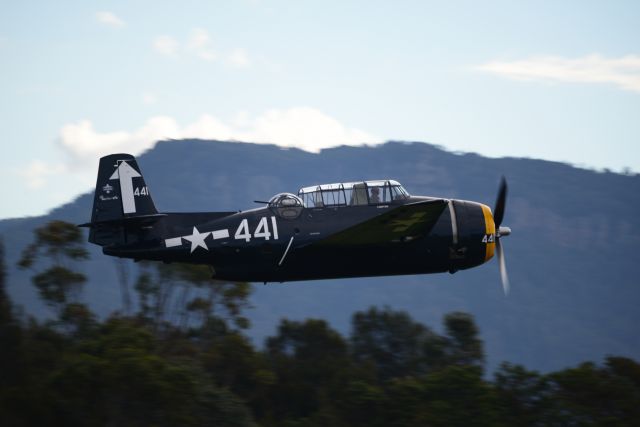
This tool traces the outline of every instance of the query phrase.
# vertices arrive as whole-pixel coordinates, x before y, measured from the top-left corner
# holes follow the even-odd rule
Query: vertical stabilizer
[[[100,158],[100,161],[95,193],[91,222],[95,223],[115,220],[138,216],[158,214],[145,181],[134,157],[128,154],[114,154]]]
[[[146,238],[149,230],[141,228],[142,224],[152,223],[164,215],[158,214],[145,181],[134,157],[128,154],[115,154],[102,157],[100,161],[94,199],[91,222],[82,226],[90,227],[89,241],[102,246],[119,245],[128,243]]]

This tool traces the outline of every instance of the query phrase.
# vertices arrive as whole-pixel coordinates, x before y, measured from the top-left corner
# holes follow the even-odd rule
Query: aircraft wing
[[[356,246],[361,245],[384,243],[401,240],[406,241],[422,237],[429,233],[446,207],[449,200],[441,199],[435,199],[403,205],[363,222],[333,234],[324,239],[312,244],[313,246],[324,245]]]

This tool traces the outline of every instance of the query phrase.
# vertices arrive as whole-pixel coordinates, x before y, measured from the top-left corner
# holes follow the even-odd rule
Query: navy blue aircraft
[[[103,254],[125,258],[210,265],[214,279],[234,281],[279,282],[302,280],[450,272],[474,267],[489,261],[497,251],[504,290],[508,292],[508,281],[500,239],[512,231],[502,226],[507,188],[503,177],[494,213],[486,205],[469,201],[410,195],[399,182],[389,179],[317,185],[300,189],[298,194],[282,193],[275,195],[260,208],[234,212],[159,213],[156,209],[145,181],[134,157],[128,154],[113,154],[100,159],[91,222],[80,225],[90,228],[89,241],[103,247]]]

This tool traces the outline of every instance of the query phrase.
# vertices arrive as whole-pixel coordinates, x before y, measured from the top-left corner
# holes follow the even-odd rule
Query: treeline
[[[34,244],[24,250],[20,266],[33,269],[33,284],[52,311],[52,320],[44,322],[21,316],[8,297],[3,251],[0,245],[0,426],[203,426],[517,426],[637,426],[640,419],[640,363],[624,357],[608,357],[601,366],[590,362],[546,375],[506,362],[491,376],[484,373],[484,349],[476,323],[468,313],[445,314],[441,334],[415,321],[406,312],[374,307],[352,315],[350,336],[344,337],[319,318],[300,321],[282,320],[275,334],[258,348],[242,332],[249,326],[244,314],[251,288],[248,284],[210,281],[208,269],[183,265],[145,265],[134,281],[131,296],[123,273],[123,310],[99,321],[80,300],[84,276],[75,270],[87,256],[80,231],[68,224],[54,221],[35,231]]]

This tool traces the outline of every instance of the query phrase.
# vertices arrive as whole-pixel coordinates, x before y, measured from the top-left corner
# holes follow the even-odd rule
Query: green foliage
[[[451,363],[459,365],[471,365],[482,366],[484,359],[483,343],[479,337],[479,330],[471,315],[467,313],[456,312],[445,315],[444,322],[446,333],[446,356]]]
[[[482,371],[479,367],[468,365],[464,366],[452,365],[428,375],[424,384],[425,410],[431,425],[436,426],[492,426],[497,424],[498,419],[496,398],[492,386],[482,379]]]
[[[31,267],[40,255],[45,256],[53,260],[56,265],[61,265],[64,261],[64,259],[79,260],[88,258],[88,253],[84,247],[84,242],[83,235],[80,229],[73,224],[64,221],[54,220],[34,230],[35,237],[35,241],[24,250],[18,265],[23,268]]]
[[[422,374],[427,371],[426,360],[423,356],[424,349],[433,334],[424,326],[412,320],[406,312],[395,312],[386,306],[382,311],[372,306],[367,312],[358,312],[353,315],[351,342],[354,360],[359,363],[369,363],[374,365],[381,380],[385,381],[391,378]]]
[[[64,305],[71,299],[76,299],[80,287],[86,280],[86,276],[81,273],[74,272],[64,267],[57,266],[53,266],[33,276],[32,280],[39,292],[40,296],[46,303],[55,308]]]
[[[21,376],[0,393],[0,419],[16,421],[12,425],[37,425],[86,426],[97,425],[147,426],[200,425],[211,423],[223,426],[247,426],[254,425],[248,411],[239,398],[224,389],[217,387],[206,373],[202,371],[194,360],[175,360],[163,356],[159,351],[158,341],[150,331],[130,319],[112,318],[82,337],[64,338],[53,331],[35,325],[26,330],[26,337],[21,347],[22,364],[26,366]]]
[[[640,365],[630,359],[619,357],[608,357],[603,367],[599,367],[590,362],[549,375],[552,386],[555,405],[551,414],[553,420],[560,423],[579,421],[581,425],[590,426],[629,426],[636,425],[640,419],[640,397],[639,378]]]
[[[12,309],[11,302],[7,294],[6,289],[6,275],[4,242],[0,236],[0,327],[7,324],[11,322],[12,318]]]
[[[36,243],[24,251],[21,265],[33,267],[42,256],[51,262],[32,278],[43,300],[60,311],[56,324],[17,320],[4,290],[3,249],[0,243],[0,367],[0,421],[1,425],[103,426],[201,426],[358,426],[377,427],[410,426],[633,426],[640,417],[640,364],[625,357],[608,357],[602,367],[591,362],[546,375],[504,362],[491,382],[483,377],[484,345],[473,317],[463,312],[444,315],[442,335],[413,320],[406,312],[374,307],[352,315],[352,333],[347,340],[322,319],[282,320],[275,335],[267,339],[263,349],[257,349],[242,332],[251,288],[249,284],[211,281],[208,269],[189,265],[145,265],[135,285],[138,296],[138,312],[130,316],[115,315],[100,322],[77,298],[84,276],[67,268],[66,262],[82,258],[72,230],[59,223],[37,234]]]
[[[6,291],[6,277],[4,259],[4,245],[2,239],[0,239],[0,415],[7,412],[7,409],[13,405],[12,397],[16,394],[22,393],[21,389],[15,387],[15,385],[20,383],[20,379],[22,375],[21,353],[22,329],[14,317],[12,304]],[[3,424],[13,421],[7,418]]]
[[[158,328],[166,322],[187,326],[199,327],[218,317],[230,321],[239,329],[249,328],[249,321],[242,313],[249,305],[248,301],[252,288],[249,283],[220,281],[211,279],[211,272],[208,266],[178,263],[167,264],[159,263],[142,263],[143,269],[134,286],[140,303],[140,315]]]
[[[153,305],[153,301],[159,291],[159,287],[156,281],[154,281],[148,272],[142,272],[135,283],[135,289],[138,294],[140,308],[139,315],[145,319],[150,319],[152,315]]]
[[[477,362],[482,349],[474,344],[471,357],[460,358],[459,350],[478,340],[476,329],[471,317],[464,318],[464,327],[453,332],[446,324],[462,317],[457,313],[445,317],[445,336],[434,335],[443,347],[439,363],[420,373],[404,367],[402,375],[385,378],[376,371],[387,368],[362,357],[371,354],[365,345],[363,355],[323,320],[284,321],[260,352],[240,333],[216,325],[216,334],[196,333],[175,327],[169,333],[159,335],[139,317],[113,317],[98,323],[82,305],[68,305],[67,323],[77,325],[75,332],[64,334],[35,322],[19,326],[13,338],[3,334],[0,353],[5,367],[0,374],[0,418],[4,425],[125,426],[169,425],[266,426],[445,426],[638,425],[640,394],[640,364],[630,359],[610,356],[602,366],[591,363],[544,375],[507,362],[501,365],[492,382],[485,379]],[[425,331],[401,313],[386,308],[366,311],[369,316],[399,319],[414,330]]]
[[[252,408],[256,416],[260,416],[268,411],[266,399],[269,395],[268,391],[277,381],[276,375],[270,368],[263,354],[257,351],[246,337],[234,331],[217,339],[201,352],[201,362],[204,370],[211,375],[217,386],[226,388],[235,394],[242,397]]]
[[[43,258],[49,259],[49,266],[41,269],[33,276],[32,280],[39,292],[40,297],[52,308],[58,311],[59,316],[63,311],[66,304],[77,301],[81,287],[86,281],[86,276],[70,269],[69,262],[87,259],[89,254],[84,247],[84,241],[82,233],[79,228],[72,224],[62,221],[54,220],[34,230],[35,240],[23,252],[18,264],[22,268],[33,268],[38,260],[46,263]]]
[[[503,408],[502,416],[508,425],[539,425],[543,420],[542,414],[548,411],[549,406],[552,402],[550,383],[548,379],[537,372],[527,370],[524,366],[514,365],[506,362],[501,364],[495,375],[494,383],[497,396]]]
[[[151,333],[126,319],[112,318],[106,322],[94,336],[80,342],[78,350],[66,356],[60,366],[50,377],[51,385],[61,399],[57,402],[62,425],[84,425],[87,418],[100,419],[100,424],[141,426],[148,425],[200,425],[207,420],[216,419],[223,425],[248,425],[249,416],[236,398],[210,384],[196,366],[167,359],[158,354],[155,339]]]
[[[358,378],[354,375],[355,378],[351,378],[346,383],[340,399],[336,404],[346,424],[352,426],[374,426],[378,425],[383,426],[386,424],[386,417],[389,411],[388,406],[389,400],[387,392],[384,388],[362,378]],[[396,401],[401,406],[403,406],[402,402]]]
[[[347,345],[344,339],[323,320],[309,319],[303,322],[283,320],[279,326],[277,335],[268,339],[266,345],[266,356],[269,361],[277,379],[270,392],[270,411],[275,419],[304,419],[317,414],[322,407],[325,400],[341,392],[342,384],[350,364]]]
[[[392,378],[423,375],[453,364],[462,366],[471,365],[481,367],[484,359],[483,345],[478,335],[478,328],[470,315],[463,313],[450,313],[443,318],[447,335],[439,335],[423,325],[414,321],[406,312],[394,311],[387,307],[382,310],[372,307],[368,311],[355,313],[352,319],[352,331],[351,338],[352,354],[356,362],[370,364],[375,367],[376,373],[381,381],[386,381]]]
[[[60,316],[60,323],[66,326],[68,333],[78,336],[88,336],[96,326],[96,320],[94,315],[85,304],[78,303],[70,303],[65,306]]]

